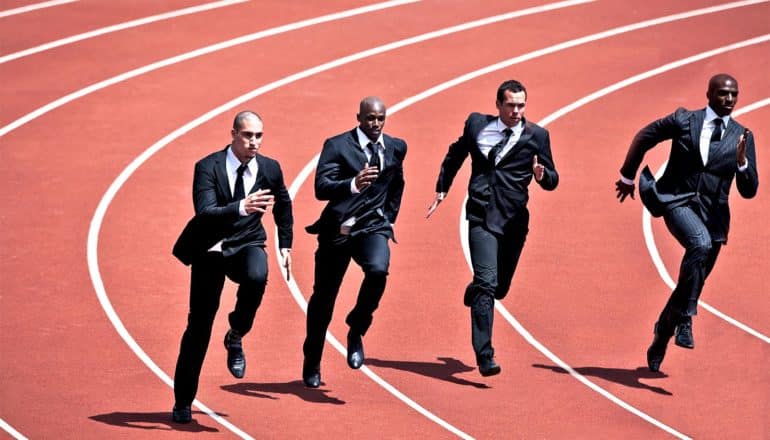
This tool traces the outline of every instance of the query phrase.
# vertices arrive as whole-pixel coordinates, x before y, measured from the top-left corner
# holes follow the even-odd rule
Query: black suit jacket
[[[661,215],[674,207],[689,203],[703,221],[710,233],[712,240],[726,242],[729,229],[730,217],[728,196],[734,178],[740,194],[745,198],[751,198],[757,193],[758,183],[754,139],[751,133],[746,140],[748,167],[743,173],[737,170],[736,146],[744,128],[737,120],[731,119],[718,145],[709,151],[707,165],[703,165],[700,150],[700,136],[706,113],[705,108],[693,112],[680,107],[674,113],[653,122],[641,129],[634,139],[621,170],[622,176],[633,179],[647,151],[666,139],[672,139],[669,160],[663,175],[656,183],[648,172],[640,184],[640,197],[652,214]]]
[[[468,155],[471,155],[471,175],[468,187],[468,200],[466,206],[466,218],[471,221],[484,223],[491,232],[503,233],[513,225],[524,226],[528,224],[529,213],[526,207],[528,200],[528,187],[533,177],[532,168],[533,156],[538,155],[538,162],[545,166],[545,172],[539,184],[544,190],[554,190],[558,184],[559,177],[556,171],[551,152],[549,134],[547,130],[526,120],[522,134],[517,142],[495,166],[478,148],[477,137],[486,126],[498,117],[473,112],[466,120],[462,136],[450,146],[442,163],[436,187],[436,192],[448,192],[457,172]]]
[[[391,224],[395,223],[400,207],[404,186],[403,161],[407,151],[407,143],[401,139],[383,134],[384,150],[384,160],[380,174],[375,182],[358,194],[351,194],[351,182],[367,163],[367,157],[358,143],[357,131],[355,129],[327,139],[324,143],[317,166],[314,185],[316,199],[328,201],[317,221],[306,228],[307,232],[333,238],[339,234],[341,224],[352,216],[356,217],[356,223],[350,235],[378,230],[383,231],[393,238]]]
[[[233,200],[226,171],[226,149],[214,153],[196,162],[193,183],[193,200],[196,214],[187,224],[174,246],[173,254],[187,266],[222,239],[222,252],[225,257],[234,254],[247,245],[264,246],[266,234],[261,221],[262,213],[256,213],[246,216],[239,216],[239,200]],[[292,244],[293,217],[291,200],[285,186],[282,172],[278,162],[268,157],[259,154],[255,157],[258,165],[257,179],[248,194],[260,189],[270,189],[275,198],[275,205],[271,208],[278,231],[279,248],[290,248]]]

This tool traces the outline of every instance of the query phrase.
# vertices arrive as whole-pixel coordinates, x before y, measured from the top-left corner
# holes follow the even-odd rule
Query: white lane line
[[[0,419],[0,428],[1,428],[14,438],[18,440],[27,440],[27,438],[22,434],[15,429],[9,424],[2,419]]]
[[[643,207],[642,220],[643,233],[648,251],[653,262],[660,276],[667,286],[672,289],[676,288],[676,283],[671,276],[664,263],[657,248],[651,224],[651,216],[648,210]],[[702,300],[699,301],[700,306],[720,318],[761,340],[770,345],[770,337],[735,319],[715,308]],[[736,117],[768,105],[770,105],[770,98],[765,98],[733,112],[732,116]],[[665,170],[668,161],[665,161],[656,174],[656,178],[660,178]]]
[[[0,18],[6,17],[19,14],[50,7],[70,3],[77,1],[78,0],[54,0],[25,6],[7,10],[3,11],[0,11]]]
[[[250,0],[222,0],[197,6],[189,7],[177,10],[133,20],[118,24],[109,26],[64,38],[23,50],[2,56],[0,56],[0,64],[38,53],[98,36],[160,21],[201,12],[245,2]]]
[[[753,45],[770,41],[770,34],[739,42],[708,51],[673,62],[634,76],[597,91],[566,106],[547,116],[540,121],[541,126],[545,126],[568,113],[608,94],[635,83],[670,70],[730,51]],[[523,338],[556,364],[582,383],[619,406],[648,422],[679,438],[687,438],[686,435],[663,423],[624,401],[588,379],[570,366],[549,350],[526,330],[499,301],[495,301],[495,307]],[[464,202],[460,218],[460,237],[467,264],[472,272],[472,268],[467,238],[467,223],[464,219],[465,215]]]
[[[312,68],[261,87],[212,110],[179,128],[152,145],[127,166],[110,186],[100,202],[92,219],[88,237],[88,259],[89,271],[99,301],[119,334],[146,365],[165,382],[169,383],[170,379],[149,357],[136,342],[125,327],[112,306],[103,285],[98,266],[98,235],[107,209],[121,187],[136,170],[153,155],[175,139],[207,121],[237,106],[262,94],[323,71],[389,50],[422,41],[447,34],[446,30],[428,33],[418,37],[402,40],[397,44],[380,46],[374,50],[366,51]],[[367,375],[395,396],[409,405],[419,412],[462,438],[472,438],[466,434],[435,416],[379,377],[369,369],[362,368]],[[510,18],[583,3],[595,0],[580,0],[556,3],[513,13],[500,15]],[[344,348],[333,336],[330,342],[336,349]],[[470,28],[462,25],[448,28],[457,32]],[[209,412],[197,400],[195,404],[205,412]],[[468,22],[477,27],[481,21]],[[312,169],[314,165],[310,163],[306,168]],[[312,162],[318,161],[316,157]]]
[[[370,5],[297,22],[272,28],[232,39],[162,60],[121,74],[96,83],[64,96],[33,111],[5,126],[0,129],[0,137],[49,112],[75,100],[110,86],[147,73],[159,69],[221,50],[260,39],[316,25],[402,5],[419,2],[421,0],[392,0]]]

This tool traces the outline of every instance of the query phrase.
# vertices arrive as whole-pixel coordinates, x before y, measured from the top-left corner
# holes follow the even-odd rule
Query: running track
[[[723,70],[740,80],[739,118],[757,137],[760,175],[770,164],[764,147],[769,139],[770,2],[654,1],[629,3],[606,0],[547,3],[543,0],[473,2],[430,0],[381,3],[353,0],[317,2],[168,0],[132,2],[2,0],[0,6],[0,169],[4,177],[0,314],[0,434],[22,438],[298,438],[321,434],[336,438],[770,438],[770,382],[770,302],[766,301],[770,204],[763,184],[753,201],[732,196],[732,234],[702,297],[709,305],[754,330],[752,334],[703,309],[695,322],[696,350],[671,349],[659,375],[647,372],[644,357],[654,321],[670,290],[646,248],[651,236],[665,270],[675,276],[681,251],[658,219],[646,239],[639,201],[618,205],[612,187],[629,141],[639,127],[679,106],[702,107],[707,77]],[[221,341],[235,286],[227,283],[203,373],[194,423],[180,427],[169,422],[172,393],[168,383],[186,318],[188,269],[171,258],[170,247],[192,211],[189,192],[194,161],[226,143],[233,112],[244,107],[260,111],[267,127],[263,153],[279,159],[295,194],[294,281],[286,284],[271,257],[271,282],[246,347],[249,368],[245,379],[235,382],[227,371]],[[332,344],[326,345],[322,388],[308,391],[299,382],[304,332],[303,304],[311,291],[314,239],[302,231],[323,208],[312,195],[312,164],[324,138],[354,126],[358,100],[366,94],[379,94],[391,108],[386,130],[409,141],[405,191],[387,293],[366,341],[368,370],[352,371]],[[513,76],[529,88],[528,118],[548,124],[562,185],[552,194],[533,189],[531,231],[510,296],[498,305],[494,340],[503,374],[486,380],[477,374],[469,341],[468,314],[460,295],[470,276],[462,247],[461,220],[467,165],[437,214],[425,221],[439,161],[470,110],[494,112],[494,87]],[[345,281],[329,337],[344,340],[344,316],[361,276],[354,268]],[[660,146],[645,160],[656,170],[666,161],[666,146]]]

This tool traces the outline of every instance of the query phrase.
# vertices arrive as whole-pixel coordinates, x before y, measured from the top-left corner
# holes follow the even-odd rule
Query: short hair
[[[497,93],[497,101],[502,102],[505,98],[505,92],[509,91],[513,93],[521,92],[525,92],[525,99],[527,95],[526,89],[523,84],[516,80],[507,80],[501,84],[498,88]]]
[[[233,122],[233,130],[240,130],[242,122],[245,119],[252,116],[256,117],[261,123],[262,119],[256,112],[248,110],[239,112],[235,115]]]

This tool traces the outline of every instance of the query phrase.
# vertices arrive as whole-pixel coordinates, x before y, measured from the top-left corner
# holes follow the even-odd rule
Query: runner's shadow
[[[194,418],[192,422],[187,424],[180,424],[174,423],[171,419],[171,411],[165,412],[151,412],[147,413],[115,412],[91,416],[89,418],[96,421],[111,425],[120,427],[152,430],[196,432],[220,432],[215,428],[202,425]],[[205,413],[198,411],[193,411],[193,415],[205,415]]]
[[[578,367],[573,369],[582,375],[587,376],[597,377],[629,387],[634,388],[645,389],[660,394],[672,396],[673,394],[663,388],[646,384],[640,381],[642,379],[661,379],[669,376],[661,372],[652,372],[646,367],[639,367],[635,369],[612,368],[598,367]],[[538,364],[533,364],[533,367],[551,370],[558,373],[566,374],[568,372],[561,367]]]
[[[318,388],[314,389],[305,387],[301,380],[283,383],[243,383],[241,382],[233,384],[220,386],[223,390],[252,397],[265,398],[265,399],[278,400],[278,398],[272,394],[281,394],[294,395],[308,402],[342,405],[347,402],[326,394],[331,391]]]
[[[455,376],[455,374],[474,371],[475,367],[471,367],[456,359],[447,357],[438,357],[439,362],[401,361],[390,361],[373,358],[366,358],[365,365],[401,370],[410,372],[460,385],[472,386],[478,388],[490,388],[488,385],[463,379]]]

